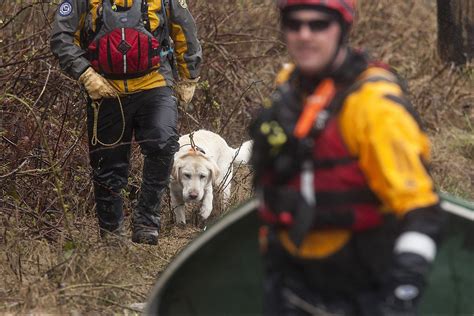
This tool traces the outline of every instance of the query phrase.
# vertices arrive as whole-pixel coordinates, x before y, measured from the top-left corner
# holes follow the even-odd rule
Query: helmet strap
[[[320,78],[330,77],[337,69],[336,65],[335,64],[337,58],[342,50],[347,50],[346,42],[344,39],[345,35],[341,32],[340,38],[337,46],[334,53],[329,61],[326,66],[323,70],[319,72],[317,76]],[[338,67],[340,66],[339,64]]]

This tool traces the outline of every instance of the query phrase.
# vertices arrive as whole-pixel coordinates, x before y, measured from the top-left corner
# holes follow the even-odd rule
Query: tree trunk
[[[451,62],[458,64],[463,64],[473,59],[474,55],[474,0],[437,0],[438,20],[438,49],[440,56],[444,61]]]

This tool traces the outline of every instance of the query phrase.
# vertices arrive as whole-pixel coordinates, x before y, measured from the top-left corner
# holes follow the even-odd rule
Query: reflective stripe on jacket
[[[95,31],[97,16],[102,0],[64,0],[71,5],[68,11],[58,9],[53,26],[50,44],[52,52],[59,60],[61,68],[67,73],[76,79],[90,66],[86,51],[87,47],[80,47],[86,33]],[[173,41],[176,59],[178,67],[178,72],[181,78],[198,78],[202,56],[202,50],[198,40],[196,26],[193,18],[187,7],[179,4],[183,1],[169,0],[169,8],[167,16],[170,36]],[[123,80],[108,80],[119,92],[130,93],[173,84],[173,76],[168,58],[163,58],[159,70],[147,74],[138,78]],[[164,22],[162,7],[162,0],[148,0],[148,15],[150,23],[150,28],[153,33],[160,33],[159,28],[163,28]],[[115,4],[120,7],[127,8],[131,6],[134,0],[116,0]],[[62,4],[57,7],[61,8]]]

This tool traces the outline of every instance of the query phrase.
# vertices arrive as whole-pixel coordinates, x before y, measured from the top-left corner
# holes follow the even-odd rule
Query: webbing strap
[[[170,0],[161,0],[161,5],[162,3],[164,29],[161,35],[160,43],[163,48],[161,51],[161,58],[163,59],[167,57],[171,67],[173,78],[176,80],[179,76],[177,68],[175,64],[176,63],[173,48],[171,44],[170,39],[169,23],[167,13],[167,8],[169,8],[171,14],[171,9]]]
[[[354,163],[355,163],[359,160],[355,157],[341,157],[343,158],[322,159],[318,159],[313,162],[313,167],[316,169],[325,169],[334,168],[338,166],[346,165]]]
[[[163,28],[162,37],[160,42],[163,43],[164,41],[168,41],[168,43],[167,43],[169,46],[169,38],[170,36],[167,12],[167,9],[169,5],[169,0],[161,0],[161,7],[163,14]]]
[[[142,19],[146,30],[151,33],[151,27],[148,14],[148,4],[147,0],[142,0],[142,4],[141,8],[142,14]],[[136,1],[138,0],[134,0]]]
[[[330,104],[334,97],[336,92],[334,81],[331,79],[325,79],[317,86],[313,94],[307,98],[304,106],[303,111],[298,120],[296,124],[294,132],[294,136],[299,139],[302,139],[306,137],[312,129],[313,125],[321,111]]]
[[[367,187],[361,188],[336,192],[318,192],[317,196],[318,198],[319,205],[324,206],[335,206],[349,204],[379,204],[380,202],[379,198]]]

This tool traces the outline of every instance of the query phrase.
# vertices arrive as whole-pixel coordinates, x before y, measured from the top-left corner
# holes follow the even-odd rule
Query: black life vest
[[[106,78],[111,79],[128,79],[140,77],[158,68],[160,64],[160,53],[161,49],[159,40],[145,27],[142,9],[144,0],[135,0],[131,8],[125,11],[114,11],[109,0],[104,0],[103,4],[100,28],[91,41],[88,46],[88,53],[91,64],[95,70]]]

